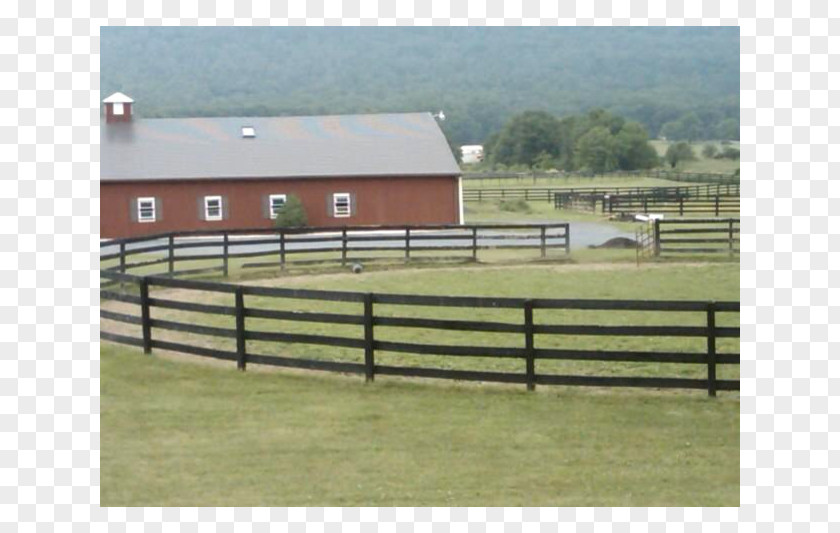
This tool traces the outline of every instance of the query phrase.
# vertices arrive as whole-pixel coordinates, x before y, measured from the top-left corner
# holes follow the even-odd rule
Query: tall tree
[[[627,121],[615,137],[617,164],[619,169],[626,170],[648,169],[659,166],[659,158],[654,148],[649,142],[649,135],[646,129],[640,124]]]
[[[694,160],[696,157],[690,145],[686,142],[678,142],[680,143],[671,144],[666,151],[665,158],[666,162],[674,169],[680,162]]]
[[[603,126],[596,126],[590,130],[579,139],[576,144],[576,161],[579,168],[590,170],[596,172],[605,172],[614,170],[618,167],[618,162],[615,138],[611,134],[609,129]]]
[[[528,111],[515,116],[503,127],[491,148],[492,153],[488,154],[494,163],[499,163],[507,165],[522,165],[533,166],[543,152],[553,159],[559,155],[561,139],[559,121],[549,113],[538,111]]]

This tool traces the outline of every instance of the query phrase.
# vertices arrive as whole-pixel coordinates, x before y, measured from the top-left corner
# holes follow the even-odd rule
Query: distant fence
[[[591,178],[618,178],[649,177],[659,179],[682,182],[730,184],[739,183],[740,179],[738,175],[717,173],[684,172],[671,170],[655,169],[654,170],[616,171],[600,173],[588,172],[564,172],[530,171],[518,172],[504,171],[466,172],[461,176],[468,183],[475,181],[484,182],[496,180],[499,182],[506,181],[537,183],[541,180],[554,180],[568,178],[582,179]]]
[[[694,198],[688,197],[668,198],[641,196],[611,196],[602,202],[602,212],[611,214],[618,213],[650,213],[677,214],[681,216],[688,214],[713,214],[717,217],[722,214],[740,214],[740,198],[736,196],[715,196],[711,198]]]
[[[664,187],[519,187],[486,188],[482,189],[464,189],[462,193],[465,202],[478,202],[517,199],[523,199],[527,201],[543,201],[551,203],[557,194],[599,197],[606,195],[679,195],[689,198],[710,198],[716,196],[738,196],[740,192],[740,184],[708,184],[704,185]]]
[[[541,257],[546,257],[549,250],[559,250],[568,255],[570,248],[569,223],[552,224],[509,224],[410,226],[351,226],[331,228],[262,229],[178,232],[112,240],[102,244],[100,261],[117,261],[106,269],[125,273],[134,269],[165,265],[167,275],[220,272],[228,276],[231,259],[270,258],[269,261],[244,263],[241,268],[280,267],[336,262],[345,265],[352,262],[384,260],[401,260],[406,261],[459,259],[477,262],[480,250],[538,250]],[[218,261],[217,265],[195,269],[176,269],[177,264],[192,261]],[[297,256],[311,257],[315,259],[296,259]],[[453,258],[452,253],[461,253]]]
[[[631,193],[625,194],[554,193],[554,209],[576,209],[606,214],[627,213],[657,213],[682,216],[689,214],[712,214],[717,217],[723,214],[738,214],[740,210],[740,196],[712,195],[706,194],[691,196],[679,191],[653,191],[639,195]]]
[[[717,378],[719,365],[739,365],[740,355],[718,350],[718,339],[739,339],[740,327],[722,327],[720,317],[739,312],[739,302],[683,301],[527,299],[364,293],[250,286],[150,276],[142,277],[105,270],[99,275],[111,285],[135,286],[134,291],[100,290],[101,301],[113,301],[133,308],[133,313],[102,308],[101,317],[104,321],[126,324],[141,331],[138,336],[110,331],[104,324],[99,334],[102,340],[140,347],[147,353],[159,349],[236,362],[238,368],[244,371],[248,364],[256,364],[360,374],[372,381],[376,375],[384,375],[525,384],[530,391],[538,384],[610,387],[638,387],[706,390],[711,397],[719,391],[739,391],[739,380]],[[705,378],[669,377],[633,377],[609,375],[565,375],[545,372],[537,365],[547,361],[571,361],[633,363],[649,368],[651,363],[674,369],[689,365],[705,366]],[[643,337],[650,341],[662,338],[695,338],[705,343],[705,351],[650,351],[582,349],[545,346],[556,336],[611,337]],[[378,352],[418,355],[421,359],[431,356],[448,356],[454,361],[473,357],[521,361],[521,372],[464,370],[431,366],[395,366],[376,361]],[[445,332],[492,332],[514,337],[517,347],[480,346],[473,344],[444,344],[436,341]],[[321,360],[275,354],[281,345],[291,350],[302,344],[359,350],[355,360]],[[356,313],[316,312],[310,308],[278,310],[266,307],[265,300],[356,304]],[[379,312],[379,306],[402,309],[431,308],[441,313],[448,308],[462,308],[465,320],[395,316],[393,311]],[[693,317],[675,325],[676,320],[667,320],[669,325],[627,325],[626,312],[657,312]],[[356,335],[289,332],[289,321],[296,324],[357,326]],[[382,332],[396,328],[420,328],[429,332],[427,344],[383,339]],[[549,321],[541,315],[559,310],[596,311],[589,324]],[[158,309],[196,313],[215,319],[210,326],[188,319],[174,320],[159,318]],[[478,320],[479,310],[503,310],[519,317],[518,321]],[[170,331],[199,336],[196,343],[158,339],[157,331]],[[154,288],[187,290],[188,300],[175,300],[166,293],[153,294]],[[623,313],[622,325],[604,325],[611,310]],[[229,295],[230,301],[224,305],[205,303],[215,294]],[[271,343],[273,353],[259,353],[251,343]],[[213,343],[218,339],[229,342],[227,350]],[[260,298],[260,306],[249,299]]]
[[[714,219],[664,219],[654,221],[654,255],[659,256],[674,254],[726,254],[731,257],[739,253],[740,233],[739,228],[740,220],[736,218],[716,218]]]

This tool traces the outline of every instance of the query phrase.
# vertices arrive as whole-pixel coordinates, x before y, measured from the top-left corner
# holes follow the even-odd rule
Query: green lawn
[[[707,398],[694,394],[611,390],[606,393],[542,387],[536,394],[505,387],[425,383],[385,380],[365,385],[361,379],[330,375],[247,372],[145,356],[136,350],[101,344],[101,505],[115,506],[739,506],[739,403],[736,397]]]

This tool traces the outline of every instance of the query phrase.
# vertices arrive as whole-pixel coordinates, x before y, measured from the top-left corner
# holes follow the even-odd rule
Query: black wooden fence
[[[103,270],[100,277],[112,283],[138,287],[132,291],[100,290],[103,302],[109,300],[133,305],[134,314],[102,308],[101,319],[140,327],[139,337],[101,329],[100,336],[103,340],[141,347],[147,353],[159,349],[236,362],[238,369],[245,370],[248,364],[256,364],[362,374],[370,381],[377,375],[384,375],[525,384],[530,391],[538,384],[584,386],[701,389],[713,396],[720,390],[739,391],[739,380],[717,378],[719,365],[739,365],[739,354],[719,351],[718,339],[737,339],[741,333],[739,327],[721,327],[719,317],[739,312],[739,302],[527,299],[366,293],[249,286],[151,276],[144,277]],[[705,367],[705,378],[563,375],[541,372],[536,363],[542,361],[589,361],[699,365]],[[540,348],[539,344],[546,338],[556,336],[677,338],[704,338],[706,350],[692,352]],[[424,328],[432,335],[448,331],[505,333],[519,339],[519,347],[503,347],[404,342],[382,339],[380,330],[391,328]],[[376,361],[378,352],[432,356],[496,358],[522,361],[522,372],[508,372],[391,365]],[[349,361],[321,360],[253,352],[248,342],[267,342],[290,349],[302,344],[361,350],[361,356]],[[663,312],[702,316],[704,325],[642,325],[603,325],[603,315],[609,311]],[[310,310],[280,310],[251,305],[248,299],[255,296],[272,299],[359,304],[358,313],[314,312]],[[467,320],[397,316],[376,311],[381,305],[402,308],[461,308]],[[357,336],[338,336],[284,331],[284,321],[312,324],[359,325]],[[205,325],[186,319],[180,321],[157,318],[156,308],[233,318],[234,328]],[[539,313],[556,310],[599,311],[594,324],[547,323]],[[209,341],[220,339],[235,340],[235,350],[156,338],[156,332],[165,330],[197,335]],[[475,319],[481,309],[517,310],[521,320],[510,322]],[[192,290],[194,297],[187,301],[171,299],[166,292],[154,294],[153,288]],[[229,295],[231,301],[228,305],[194,303],[208,300],[212,293]],[[259,329],[249,325],[250,319],[271,320],[272,326]]]
[[[566,254],[570,251],[569,223],[552,224],[504,224],[413,226],[350,226],[331,228],[248,229],[178,232],[112,240],[102,244],[101,261],[118,261],[107,269],[125,273],[137,268],[166,265],[166,275],[220,272],[228,276],[231,259],[270,258],[270,261],[243,263],[242,268],[250,268],[339,262],[343,265],[353,262],[384,260],[400,260],[407,261],[457,259],[477,261],[480,250],[538,250],[543,259],[552,250],[560,250]],[[217,261],[217,265],[195,269],[176,269],[176,263]],[[315,259],[295,259],[295,256],[317,255]]]
[[[647,177],[679,182],[733,184],[739,183],[740,177],[734,174],[687,172],[659,169],[654,170],[616,171],[598,173],[594,172],[565,172],[531,171],[517,172],[503,171],[465,172],[462,176],[467,184],[473,182],[482,183],[496,181],[500,184],[504,182],[529,182],[535,184],[542,180],[554,181],[559,179],[618,178]]]
[[[697,196],[693,197],[679,194],[667,195],[663,194],[639,195],[632,194],[610,195],[576,194],[556,193],[554,199],[555,209],[567,209],[588,211],[594,213],[599,212],[603,214],[621,214],[656,213],[681,216],[695,214],[707,214],[717,216],[724,214],[738,214],[740,210],[740,198],[736,196]]]
[[[732,257],[739,252],[740,233],[739,228],[740,220],[736,218],[702,218],[692,219],[664,219],[654,221],[654,253],[657,257],[672,254],[726,254]]]
[[[487,188],[479,189],[464,189],[462,193],[465,202],[477,202],[522,199],[529,201],[542,201],[550,203],[555,200],[557,195],[566,195],[597,199],[598,201],[606,195],[660,196],[665,195],[681,196],[694,199],[707,199],[719,196],[731,196],[738,197],[740,193],[740,184],[718,184],[692,185],[668,187],[518,187]]]
[[[602,212],[611,214],[620,213],[649,213],[674,214],[681,216],[689,214],[712,214],[717,217],[722,214],[740,214],[740,198],[736,196],[716,196],[708,198],[698,197],[686,197],[682,196],[669,198],[665,197],[647,196],[620,195],[616,196],[611,195],[602,199]]]

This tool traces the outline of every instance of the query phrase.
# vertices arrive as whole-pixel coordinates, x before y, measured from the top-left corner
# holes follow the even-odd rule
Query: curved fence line
[[[740,327],[720,325],[721,320],[739,312],[739,302],[512,298],[387,294],[252,286],[155,276],[140,276],[102,269],[100,275],[111,287],[100,291],[101,300],[116,302],[101,312],[102,321],[140,330],[133,335],[103,327],[100,334],[102,340],[141,347],[148,354],[155,348],[236,362],[241,371],[250,363],[360,374],[372,381],[376,374],[525,384],[530,391],[538,384],[703,389],[712,397],[720,390],[739,391],[739,380],[717,378],[719,367],[739,364],[740,354],[718,349],[718,342],[739,339]],[[655,376],[578,375],[552,372],[542,367],[560,362],[634,364],[657,370]],[[642,340],[685,339],[665,350],[614,349],[595,346],[582,347],[556,342],[558,338],[608,339],[613,338]],[[289,356],[278,349],[302,350],[301,346],[320,346],[335,350],[356,350],[359,355],[347,360]],[[668,324],[628,323],[628,315],[658,313]],[[704,378],[667,374],[675,366],[705,367]],[[559,312],[593,313],[585,323],[569,322],[553,314]],[[402,358],[390,363],[376,360],[384,355],[434,361],[415,367]],[[459,362],[477,358],[490,368],[457,368]],[[705,350],[677,349],[693,339],[705,343]],[[165,289],[179,289],[190,294],[187,300],[173,299]],[[502,335],[506,340],[498,344],[482,342],[485,335]],[[520,361],[521,372],[512,372],[509,365],[499,368],[502,361]],[[441,343],[442,335],[471,336]],[[620,323],[609,325],[611,312],[621,314]],[[436,357],[444,357],[453,363],[435,367]],[[173,312],[206,316],[208,321],[182,316]],[[181,335],[186,338],[160,338],[156,332]],[[433,317],[415,316],[421,310],[434,313]],[[409,333],[418,330],[429,332],[418,337]],[[337,327],[356,328],[351,335]],[[270,353],[260,352],[259,347],[268,345]],[[188,342],[190,338],[202,339],[197,343]]]
[[[345,265],[351,262],[384,260],[415,261],[455,260],[477,261],[480,250],[536,250],[541,258],[546,258],[550,251],[559,251],[566,255],[570,252],[569,223],[553,224],[506,224],[415,226],[346,226],[333,228],[241,229],[177,232],[111,240],[100,244],[100,261],[117,261],[104,269],[125,273],[133,269],[167,265],[167,275],[221,271],[227,277],[232,259],[271,258],[267,261],[241,264],[242,268],[276,267],[283,268],[289,265],[308,265],[335,262]],[[187,271],[176,269],[177,263],[217,261],[216,265]],[[289,258],[300,255],[313,257],[303,260]]]

